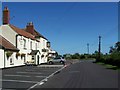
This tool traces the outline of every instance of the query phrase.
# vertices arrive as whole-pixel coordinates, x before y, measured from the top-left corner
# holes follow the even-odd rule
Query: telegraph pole
[[[89,55],[89,43],[87,43],[87,52]]]
[[[99,42],[98,53],[98,58],[100,61],[101,54],[100,56],[101,52],[101,36],[99,36]]]

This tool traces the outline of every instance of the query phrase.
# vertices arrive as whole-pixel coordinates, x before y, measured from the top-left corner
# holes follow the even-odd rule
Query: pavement
[[[38,83],[42,81],[56,73],[57,73],[57,71],[63,67],[65,66],[63,65],[41,65],[37,66],[27,66],[17,67],[5,69],[2,70],[2,80],[1,79],[0,81],[2,81],[2,87],[2,88],[6,90],[7,89],[13,89],[11,90],[16,89],[22,88],[22,89],[24,88],[25,90],[28,89]]]
[[[49,78],[47,82],[43,84],[39,85],[37,85],[33,88],[30,89],[33,90],[36,88],[91,88],[93,90],[97,88],[100,90],[104,89],[108,89],[107,88],[111,90],[119,90],[117,89],[118,87],[118,71],[116,70],[106,69],[104,66],[96,64],[91,61],[80,61],[75,63],[70,65],[70,66],[65,68],[59,72],[59,74],[54,75],[54,77]]]

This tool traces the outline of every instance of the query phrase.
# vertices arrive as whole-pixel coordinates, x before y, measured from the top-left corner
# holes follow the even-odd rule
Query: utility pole
[[[89,43],[87,43],[87,52],[89,55]]]
[[[101,54],[100,56],[101,52],[101,36],[99,36],[99,42],[98,53],[98,58],[100,61]]]

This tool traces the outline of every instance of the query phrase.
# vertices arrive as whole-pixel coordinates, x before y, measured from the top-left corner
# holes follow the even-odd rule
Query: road
[[[114,70],[106,69],[104,66],[93,63],[91,62],[93,61],[81,61],[77,60],[75,61],[67,61],[67,63],[65,66],[61,65],[49,65],[31,66],[27,66],[11,68],[2,70],[2,88],[7,89],[17,89],[21,88],[25,90],[33,90],[37,88],[117,88],[118,86],[118,71]]]
[[[5,69],[2,70],[2,80],[1,79],[0,81],[2,81],[2,87],[4,89],[15,89],[24,88],[25,90],[29,88],[40,81],[47,77],[53,73],[57,70],[61,68],[62,67],[64,66],[62,65],[47,65],[49,66],[45,65],[42,65],[38,66],[27,66],[17,67]]]
[[[61,72],[48,79],[49,80],[45,83],[44,84],[35,86],[32,90],[34,90],[34,88],[114,88],[118,88],[118,72],[119,71],[115,70],[106,69],[104,66],[93,63],[91,62],[93,61],[80,61],[82,62],[78,62],[71,65],[67,67],[62,70],[61,71]],[[116,89],[112,89],[114,90]]]

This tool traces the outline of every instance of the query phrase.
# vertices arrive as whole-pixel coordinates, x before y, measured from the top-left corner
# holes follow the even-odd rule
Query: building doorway
[[[37,65],[39,65],[39,55],[37,55]]]

